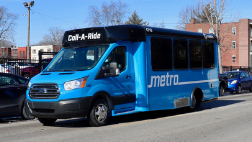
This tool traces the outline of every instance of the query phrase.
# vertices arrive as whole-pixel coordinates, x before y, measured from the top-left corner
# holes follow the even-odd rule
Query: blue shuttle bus
[[[203,102],[215,99],[219,96],[218,70],[218,49],[216,37],[212,34],[199,33],[135,25],[116,25],[118,26],[95,27],[66,31],[63,38],[63,48],[43,71],[30,80],[27,91],[26,108],[30,115],[37,117],[40,122],[45,125],[51,125],[58,119],[72,118],[77,117],[87,117],[91,126],[99,126],[106,125],[111,116],[116,116],[139,112],[172,109],[187,107],[192,110]]]

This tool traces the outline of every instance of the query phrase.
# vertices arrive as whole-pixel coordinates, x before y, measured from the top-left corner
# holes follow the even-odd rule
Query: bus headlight
[[[234,80],[230,83],[232,84],[236,84],[237,82],[237,80]]]
[[[67,90],[71,90],[80,88],[84,88],[88,77],[85,77],[80,79],[69,81],[64,83],[64,89]]]

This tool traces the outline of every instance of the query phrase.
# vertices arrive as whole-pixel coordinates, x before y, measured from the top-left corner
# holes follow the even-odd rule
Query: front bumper
[[[226,91],[230,91],[228,92],[235,91],[237,90],[237,84],[229,84],[227,89],[224,90]]]
[[[78,117],[85,117],[87,116],[91,100],[91,97],[82,97],[84,98],[80,98],[63,100],[55,102],[37,102],[26,99],[25,105],[26,105],[27,112],[31,115],[38,118],[49,118],[62,119]]]

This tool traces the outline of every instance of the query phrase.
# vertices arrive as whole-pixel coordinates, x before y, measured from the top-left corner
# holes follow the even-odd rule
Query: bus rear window
[[[214,43],[212,42],[203,42],[203,67],[206,68],[213,68],[215,67],[214,58]]]

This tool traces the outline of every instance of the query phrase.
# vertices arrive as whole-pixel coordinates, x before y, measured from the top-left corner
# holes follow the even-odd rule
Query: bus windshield
[[[106,50],[107,50],[108,46],[84,46],[86,47],[80,46],[74,46],[76,47],[71,47],[63,48],[58,54],[46,70],[47,71],[53,72],[70,71],[76,71],[87,70],[91,69],[95,66]]]

